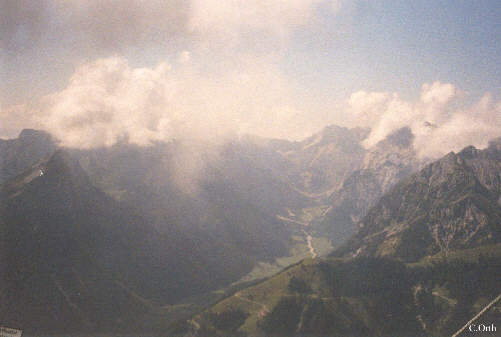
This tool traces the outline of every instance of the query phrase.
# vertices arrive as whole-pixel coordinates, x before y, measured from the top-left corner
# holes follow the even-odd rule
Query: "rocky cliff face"
[[[354,233],[356,229],[356,225],[372,206],[376,203],[379,198],[399,181],[418,169],[420,162],[413,147],[413,136],[410,129],[402,128],[386,138],[367,151],[359,168],[353,171],[342,183],[339,189],[333,192],[329,200],[330,206],[321,225],[322,230],[327,233],[334,243],[341,243]]]
[[[361,255],[392,256],[408,261],[416,260],[424,256],[443,251],[473,247],[489,243],[496,243],[501,241],[501,228],[499,221],[501,214],[500,198],[501,194],[501,147],[499,141],[493,141],[486,150],[478,150],[473,147],[467,147],[458,154],[450,153],[441,159],[427,166],[417,173],[399,183],[384,196],[379,201],[359,224],[359,231],[341,251],[345,255]]]
[[[299,189],[308,193],[318,194],[328,192],[337,187],[353,170],[361,166],[366,151],[359,143],[368,135],[368,130],[356,128],[350,129],[333,125],[325,128],[320,132],[300,142],[290,143],[277,142],[271,144],[273,148],[284,155],[291,163],[292,168],[289,172],[289,175],[294,178],[294,185]]]

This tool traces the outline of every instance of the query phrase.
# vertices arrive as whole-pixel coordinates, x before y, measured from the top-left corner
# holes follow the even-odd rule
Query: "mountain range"
[[[247,336],[450,336],[484,308],[501,292],[501,246],[500,242],[501,140],[492,140],[488,148],[480,150],[470,146],[457,153],[451,153],[403,179],[384,194],[358,223],[359,228],[351,238],[326,258],[305,260],[257,284],[234,293],[194,317],[188,329],[200,336],[225,336],[231,334]],[[495,326],[501,324],[499,307],[494,306],[475,323]]]
[[[358,254],[376,256],[390,256],[406,261],[416,261],[424,256],[457,249],[471,248],[482,245],[499,243],[500,235],[499,217],[501,213],[500,199],[501,193],[501,143],[499,139],[491,142],[487,149],[479,150],[471,146],[456,154],[451,152],[441,159],[428,165],[417,173],[402,181],[383,197],[359,224],[360,230],[341,251],[347,254]]]
[[[175,140],[140,147],[123,140],[110,147],[91,149],[65,149],[43,131],[24,130],[17,139],[0,140],[0,251],[1,255],[0,322],[35,333],[91,333],[132,331],[176,335],[220,336],[233,335],[280,335],[405,336],[448,335],[500,289],[496,282],[500,261],[501,140],[493,140],[484,151],[469,147],[433,162],[418,156],[413,144],[414,136],[409,128],[400,128],[372,147],[364,147],[362,142],[370,130],[331,126],[300,142],[245,136],[220,144]],[[337,248],[327,257],[325,253],[331,245]],[[482,267],[490,271],[483,276],[477,276]]]
[[[3,186],[1,199],[2,239],[2,265],[1,318],[7,324],[40,331],[98,331],[138,325],[137,319],[150,310],[155,303],[168,303],[187,295],[209,290],[211,281],[214,285],[224,282],[223,273],[212,275],[209,262],[196,248],[196,244],[175,230],[170,233],[159,232],[152,223],[132,210],[121,205],[94,186],[76,161],[66,152],[59,150],[46,160],[41,161]]]
[[[410,129],[406,127],[394,132],[371,148],[366,151],[362,163],[345,178],[340,187],[331,194],[328,200],[329,207],[321,223],[321,227],[335,243],[341,243],[354,234],[358,223],[379,198],[398,182],[417,170],[425,161],[418,156],[413,146],[413,135]]]

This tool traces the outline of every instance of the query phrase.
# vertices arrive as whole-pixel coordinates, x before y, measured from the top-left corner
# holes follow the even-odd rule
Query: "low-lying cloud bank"
[[[59,139],[64,146],[79,148],[92,148],[112,145],[122,139],[138,145],[148,145],[156,141],[168,141],[174,139],[186,139],[217,144],[228,138],[248,133],[272,138],[300,139],[310,135],[318,125],[311,112],[300,111],[295,104],[295,89],[270,62],[261,62],[254,58],[247,59],[215,79],[200,71],[187,52],[183,52],[173,64],[161,63],[153,68],[133,68],[121,57],[108,58],[85,64],[77,69],[66,88],[45,97],[36,108],[21,105],[0,109],[0,132],[13,136],[13,130],[19,130],[23,127],[32,127],[47,130]],[[495,101],[489,92],[472,105],[465,104],[466,94],[450,83],[435,82],[423,85],[419,99],[413,101],[403,99],[396,93],[357,91],[347,99],[346,118],[354,118],[358,126],[370,127],[371,131],[363,145],[370,147],[404,125],[410,127],[415,136],[414,145],[421,157],[437,158],[450,151],[458,151],[469,144],[483,149],[492,138],[501,136],[501,101]]]
[[[275,138],[300,139],[310,135],[319,124],[311,112],[300,111],[296,106],[295,88],[271,62],[261,62],[256,58],[249,58],[215,78],[200,71],[188,52],[183,52],[173,64],[161,63],[153,68],[133,68],[121,57],[101,59],[83,65],[76,70],[65,89],[44,97],[36,108],[21,105],[0,109],[0,132],[14,137],[13,130],[29,127],[45,129],[58,138],[64,146],[82,148],[109,146],[124,138],[133,144],[148,145],[156,141],[167,141],[173,139],[186,139],[217,143],[231,137],[246,133]],[[395,130],[405,126],[410,127],[415,136],[414,145],[421,157],[436,158],[450,151],[458,151],[469,144],[483,149],[492,138],[501,136],[501,101],[496,102],[490,93],[486,93],[477,103],[465,105],[466,94],[450,83],[435,82],[423,85],[419,99],[413,101],[403,99],[396,93],[359,91],[352,94],[347,101],[347,117],[354,117],[357,125],[372,128],[364,144],[367,148],[372,146]]]
[[[173,139],[197,139],[216,142],[228,137],[244,133],[250,133],[268,137],[289,138],[303,138],[311,133],[309,115],[297,111],[291,104],[294,100],[294,88],[270,62],[262,62],[254,58],[247,59],[215,78],[203,73],[190,59],[190,53],[184,52],[174,64],[162,63],[153,68],[133,68],[121,57],[102,59],[83,65],[77,69],[66,88],[43,98],[40,105],[40,111],[32,116],[31,124],[37,125],[59,138],[64,146],[82,148],[109,146],[124,138],[133,144],[148,145],[156,141],[167,141]]]
[[[481,148],[485,147],[492,138],[501,136],[501,101],[495,102],[490,93],[486,93],[479,101],[472,105],[468,106],[464,103],[465,94],[452,84],[438,82],[423,84],[420,98],[414,101],[404,100],[396,93],[359,91],[352,94],[348,100],[348,109],[355,117],[359,125],[371,127],[371,132],[364,142],[365,147],[369,147],[383,139],[393,131],[404,126],[410,127],[415,136],[414,146],[422,157],[436,158],[450,151],[458,151],[466,146],[471,145]]]

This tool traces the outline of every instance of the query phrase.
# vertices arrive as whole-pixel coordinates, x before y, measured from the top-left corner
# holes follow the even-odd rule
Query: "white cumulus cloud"
[[[348,109],[355,118],[359,125],[371,127],[371,132],[363,144],[368,147],[372,146],[397,129],[406,126],[410,127],[415,135],[414,146],[421,156],[435,158],[445,154],[450,151],[460,151],[464,146],[473,145],[480,148],[487,146],[490,139],[501,135],[501,102],[494,102],[490,94],[486,94],[475,104],[467,107],[462,100],[462,92],[450,83],[438,82],[423,84],[419,100],[404,100],[396,93],[372,92],[360,91],[352,94],[348,100]]]
[[[270,62],[261,62],[254,58],[250,58],[223,73],[215,79],[201,71],[189,58],[189,54],[184,51],[173,65],[162,63],[153,68],[132,68],[125,59],[118,57],[102,59],[83,65],[76,70],[65,89],[44,97],[39,120],[43,127],[61,140],[64,146],[86,148],[112,145],[122,138],[127,138],[132,144],[147,145],[155,141],[185,138],[211,140],[219,140],[238,133],[251,133],[263,136],[295,138],[306,136],[311,130],[309,116],[294,107],[293,87]]]

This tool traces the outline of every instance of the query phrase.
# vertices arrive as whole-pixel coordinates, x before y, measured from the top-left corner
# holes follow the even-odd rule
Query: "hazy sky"
[[[20,128],[30,126],[49,130],[72,146],[86,147],[108,145],[125,133],[136,143],[146,144],[154,140],[185,136],[204,137],[250,132],[266,136],[301,138],[329,123],[369,126],[374,130],[366,144],[374,143],[396,127],[413,124],[415,132],[430,135],[421,127],[426,120],[442,129],[436,143],[462,132],[464,141],[450,146],[451,150],[475,140],[480,147],[501,128],[500,120],[501,58],[501,1],[285,0],[120,0],[0,0],[0,137],[15,136]]]

